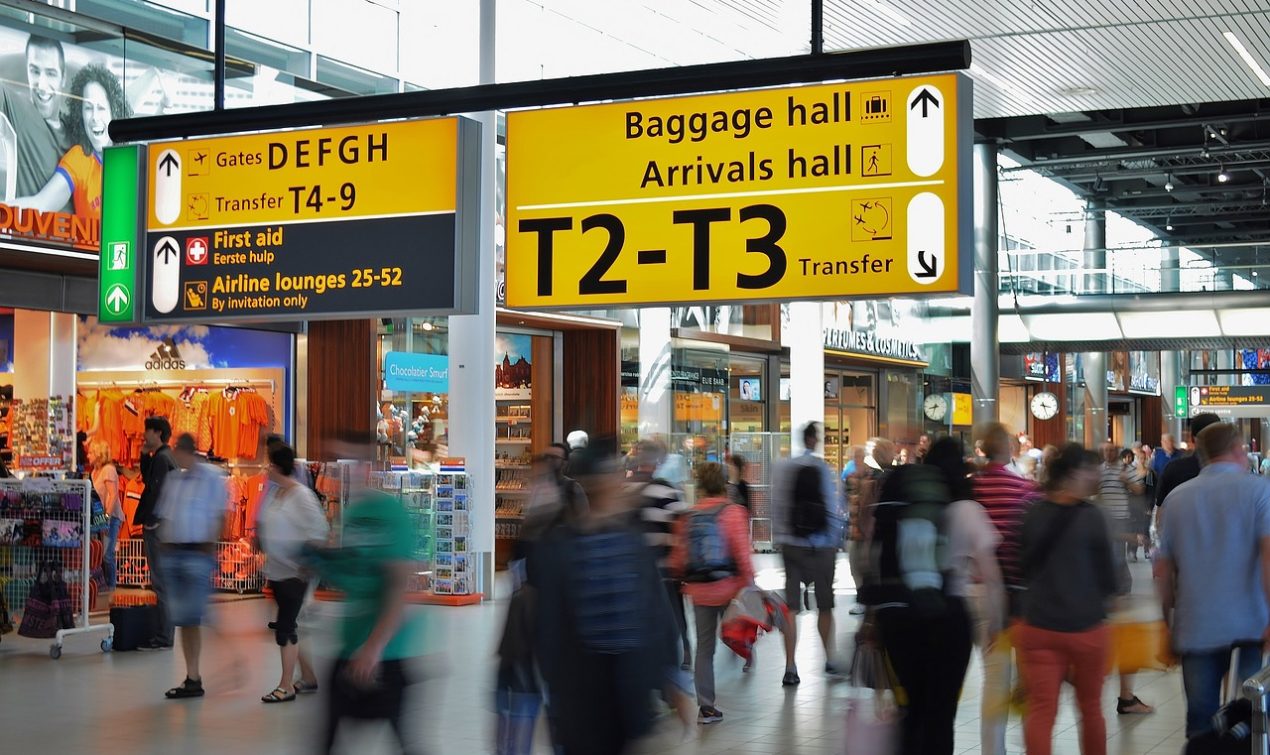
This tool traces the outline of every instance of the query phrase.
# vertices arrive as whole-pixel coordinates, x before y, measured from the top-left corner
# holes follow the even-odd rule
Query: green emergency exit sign
[[[1189,414],[1188,390],[1186,386],[1176,386],[1174,397],[1174,417],[1178,419],[1187,419]]]
[[[138,246],[143,204],[141,200],[139,174],[143,150],[139,145],[126,145],[106,148],[103,158],[103,195],[99,273],[99,297],[98,318],[101,323],[128,323],[137,321],[137,298],[140,293],[138,274],[138,255],[144,251]]]

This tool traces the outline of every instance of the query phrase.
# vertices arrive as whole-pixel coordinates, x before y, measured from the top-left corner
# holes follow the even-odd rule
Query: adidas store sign
[[[146,370],[186,370],[186,363],[181,357],[179,351],[171,338],[164,338],[158,347],[150,356],[145,365]]]

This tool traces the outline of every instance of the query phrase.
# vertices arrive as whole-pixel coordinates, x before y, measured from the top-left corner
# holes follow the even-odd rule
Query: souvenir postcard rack
[[[70,596],[77,604],[75,627],[58,630],[49,651],[51,659],[60,659],[66,637],[89,633],[106,633],[100,644],[102,652],[109,652],[113,647],[114,626],[110,624],[90,624],[91,596],[91,483],[86,480],[56,480],[40,477],[34,478],[0,480],[0,574],[3,579],[6,597],[16,624],[20,620],[25,604],[42,564],[53,562],[60,566],[67,578]]]

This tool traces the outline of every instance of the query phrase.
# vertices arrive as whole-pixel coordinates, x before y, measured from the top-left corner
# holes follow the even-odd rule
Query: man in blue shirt
[[[818,615],[818,627],[826,655],[826,673],[835,674],[840,673],[834,663],[834,596],[833,587],[838,550],[843,544],[845,523],[833,473],[827,463],[815,454],[820,445],[820,425],[811,421],[803,430],[804,451],[801,455],[788,460],[777,468],[772,485],[772,524],[775,543],[781,547],[786,575],[785,599],[791,611],[798,613],[802,608],[802,584],[812,584]],[[820,479],[820,500],[814,504],[825,508],[824,525],[816,531],[805,535],[796,534],[794,520],[799,474],[805,468],[812,468]],[[782,684],[788,686],[800,683],[792,652],[788,656],[787,668]]]
[[[1204,429],[1197,438],[1198,452],[1204,465],[1198,477],[1177,487],[1167,498],[1163,512],[1163,537],[1156,567],[1165,619],[1171,630],[1174,650],[1180,654],[1187,702],[1187,737],[1194,738],[1212,729],[1211,718],[1219,708],[1222,682],[1234,650],[1239,648],[1238,679],[1250,678],[1260,669],[1263,643],[1270,635],[1270,482],[1248,473],[1242,433],[1236,425],[1219,422]]]
[[[1157,480],[1161,477],[1168,463],[1179,456],[1179,451],[1176,446],[1174,437],[1170,434],[1165,433],[1161,437],[1161,445],[1155,449],[1150,464],[1150,468]]]

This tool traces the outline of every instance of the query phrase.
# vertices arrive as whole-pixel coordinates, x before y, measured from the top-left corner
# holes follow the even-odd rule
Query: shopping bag
[[[1162,620],[1139,622],[1119,621],[1111,623],[1112,641],[1112,652],[1109,661],[1109,672],[1113,670],[1123,674],[1135,673],[1142,670],[1165,670],[1177,664],[1171,652],[1168,628]]]
[[[847,710],[844,752],[848,755],[875,755],[896,752],[896,716],[894,710],[889,710],[874,701],[859,699],[848,700]]]
[[[67,616],[70,609],[69,596],[60,577],[60,568],[52,562],[47,562],[41,565],[36,581],[32,586],[24,606],[23,617],[18,632],[21,636],[40,639],[47,639],[55,637],[58,630],[73,627],[73,615]],[[66,625],[69,617],[70,626]]]

